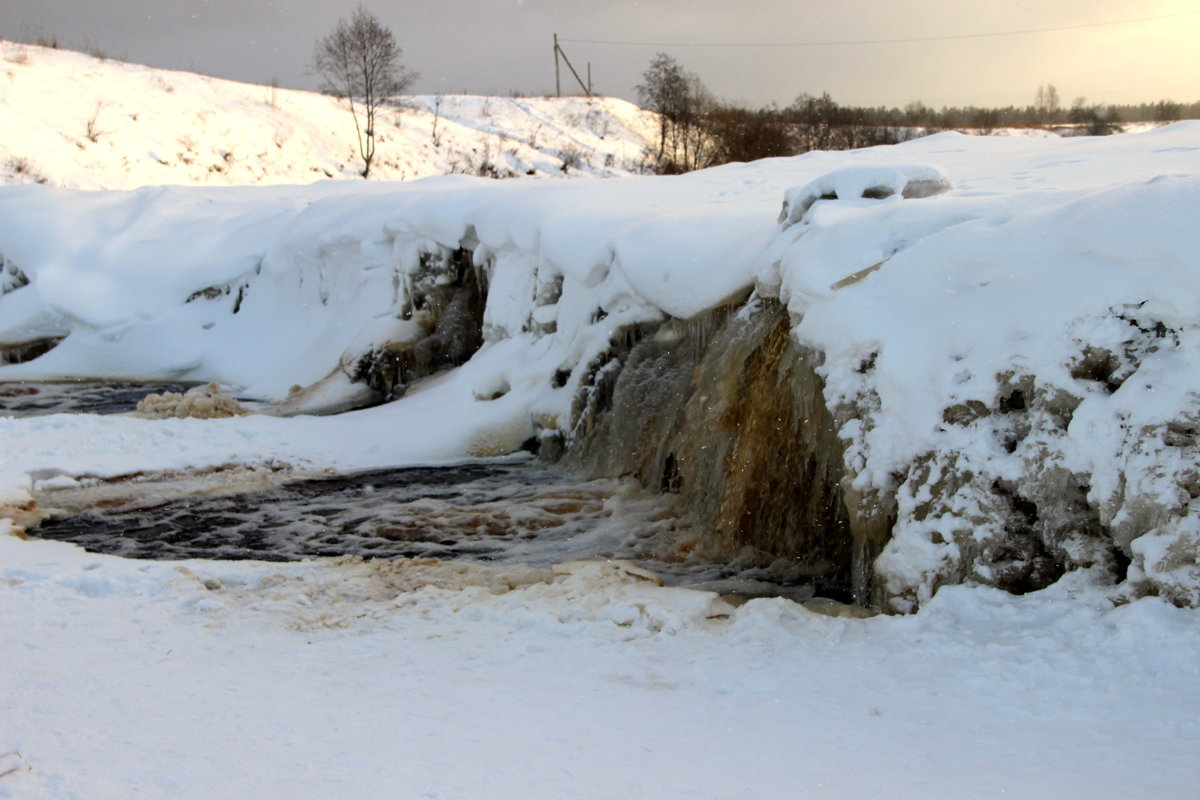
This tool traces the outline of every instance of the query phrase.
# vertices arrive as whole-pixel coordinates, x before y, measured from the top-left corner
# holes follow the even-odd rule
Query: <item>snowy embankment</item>
[[[715,307],[755,294],[737,316],[753,317],[765,302],[786,304],[796,341],[814,355],[825,407],[842,448],[834,480],[859,549],[877,543],[882,552],[855,556],[859,595],[898,609],[914,609],[944,583],[980,582],[1024,592],[1049,584],[1065,571],[1088,569],[1129,593],[1157,593],[1186,604],[1197,603],[1197,415],[1200,300],[1198,126],[1189,122],[1146,134],[1079,140],[997,140],[945,134],[896,147],[735,165],[680,177],[554,183],[446,178],[399,185],[320,184],[306,188],[151,189],[105,195],[17,186],[0,192],[0,245],[12,291],[0,299],[0,341],[10,347],[39,342],[54,349],[27,363],[0,367],[0,379],[80,376],[217,380],[299,411],[331,407],[371,385],[403,401],[316,421],[252,417],[196,426],[86,417],[4,421],[8,481],[268,461],[311,467],[366,467],[512,452],[532,437],[568,451],[583,432],[607,377],[625,368],[621,340],[667,344],[687,334],[669,320],[700,320]],[[481,348],[463,365],[429,385],[413,370],[442,358],[469,316],[459,300],[479,288]]]
[[[87,54],[0,41],[0,182],[38,183],[75,188],[129,189],[145,185],[222,185],[304,183],[330,178],[357,179],[362,170],[351,116],[344,103],[316,93],[260,86],[96,58]],[[608,98],[507,98],[447,95],[405,97],[404,105],[381,113],[372,179],[404,180],[456,172],[489,176],[627,175],[640,170],[644,150],[656,141],[656,117],[623,100]]]

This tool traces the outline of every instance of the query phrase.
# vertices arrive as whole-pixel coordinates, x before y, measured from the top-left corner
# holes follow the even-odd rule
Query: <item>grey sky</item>
[[[798,94],[828,92],[841,103],[901,106],[918,99],[931,106],[1029,104],[1041,83],[1054,83],[1066,104],[1081,95],[1099,103],[1165,99],[1200,100],[1200,62],[1193,50],[1200,33],[1200,0],[668,0],[560,0],[373,0],[365,4],[395,32],[407,65],[422,74],[413,92],[542,93],[554,90],[553,37],[640,42],[774,43],[932,37],[1047,28],[1187,13],[1170,19],[1064,31],[932,42],[820,47],[701,47],[563,44],[581,73],[590,61],[596,91],[632,99],[641,72],[657,49],[669,52],[720,97],[753,105],[790,103]],[[314,41],[355,8],[359,0],[0,0],[0,38],[25,39],[55,36],[62,46],[79,48],[86,43],[132,61],[260,83],[277,78],[284,87],[314,88],[317,80],[306,70]],[[571,87],[564,67],[563,89]]]

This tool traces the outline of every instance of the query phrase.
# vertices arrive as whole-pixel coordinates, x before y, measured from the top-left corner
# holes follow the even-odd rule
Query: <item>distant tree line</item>
[[[684,172],[728,162],[798,154],[812,150],[838,150],[896,143],[938,131],[959,130],[989,134],[1000,128],[1038,127],[1089,135],[1102,135],[1120,131],[1122,123],[1171,121],[1200,118],[1200,102],[1188,104],[1165,100],[1152,103],[1101,106],[1078,97],[1069,107],[1063,105],[1053,84],[1039,87],[1031,105],[994,108],[969,106],[934,109],[916,101],[902,108],[839,105],[827,92],[818,96],[801,93],[790,106],[752,109],[720,102],[704,86],[701,80],[664,52],[655,55],[636,90],[642,106],[661,115],[658,146],[646,154],[646,169],[665,174]]]

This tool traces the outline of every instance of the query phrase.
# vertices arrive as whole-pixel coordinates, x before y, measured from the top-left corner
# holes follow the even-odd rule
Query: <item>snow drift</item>
[[[0,343],[17,363],[0,367],[0,380],[79,376],[218,381],[298,411],[342,407],[364,391],[401,400],[322,422],[371,442],[358,453],[345,444],[338,463],[370,465],[532,448],[584,471],[635,474],[650,488],[675,493],[713,526],[712,547],[781,563],[886,608],[911,611],[945,583],[976,582],[1025,593],[1082,570],[1130,595],[1153,592],[1183,605],[1200,603],[1199,445],[1200,193],[1200,125],[1185,123],[1150,133],[1079,140],[994,140],[944,134],[896,147],[733,165],[684,176],[556,183],[445,178],[397,184],[81,193],[35,186],[0,189],[0,252],[6,260]],[[51,422],[11,419],[4,426],[10,485],[57,462],[38,441]],[[301,460],[314,452],[282,445],[289,420],[238,418],[212,430],[264,444],[255,457]],[[77,423],[101,438],[149,435],[141,420]],[[98,474],[117,469],[98,455],[75,463]]]

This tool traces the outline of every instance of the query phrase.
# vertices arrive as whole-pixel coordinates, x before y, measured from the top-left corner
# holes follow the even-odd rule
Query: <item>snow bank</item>
[[[1157,174],[1082,192],[1062,187],[1031,202],[1028,194],[954,197],[923,203],[918,210],[861,201],[811,208],[802,236],[779,257],[780,296],[799,323],[798,340],[823,354],[827,400],[840,421],[855,491],[896,496],[894,537],[877,565],[895,603],[924,601],[942,581],[978,580],[1019,589],[1037,559],[1078,568],[1101,564],[1121,573],[1106,551],[1113,541],[1132,562],[1130,581],[1153,586],[1179,602],[1195,604],[1200,577],[1195,536],[1197,383],[1196,375],[1200,235],[1189,221],[1200,207],[1200,183],[1194,174]],[[1043,553],[1012,553],[1013,528],[1033,529]]]
[[[362,169],[349,110],[332,98],[315,93],[246,84],[98,58],[86,54],[0,41],[0,78],[6,88],[0,100],[0,182],[41,183],[65,187],[123,189],[162,184],[218,185],[304,183],[330,178],[357,180]],[[383,110],[377,120],[377,154],[371,168],[372,179],[406,180],[455,172],[492,177],[524,176],[627,175],[641,171],[644,150],[657,141],[656,116],[616,98],[499,98],[449,95],[405,97],[403,105]]]
[[[53,333],[66,338],[40,359],[0,367],[0,380],[79,375],[216,380],[270,400],[341,374],[322,391],[346,390],[367,352],[406,348],[423,315],[440,313],[430,299],[474,269],[486,291],[479,352],[460,368],[414,387],[398,403],[319,421],[234,419],[206,427],[226,459],[270,457],[309,465],[364,466],[511,451],[533,436],[569,444],[585,399],[620,362],[613,349],[670,318],[690,321],[757,288],[758,302],[775,297],[791,312],[796,341],[818,355],[826,402],[845,450],[846,493],[892,520],[892,539],[875,566],[881,600],[910,609],[946,582],[977,581],[1022,591],[1044,585],[1066,570],[1095,568],[1128,587],[1195,604],[1200,571],[1196,564],[1197,300],[1200,125],[1183,123],[1149,133],[1093,139],[986,139],[944,134],[895,147],[771,160],[675,177],[553,183],[443,178],[410,183],[211,190],[164,189],[92,194],[38,187],[0,189],[0,253],[29,280],[0,296],[0,343],[13,347]],[[8,457],[18,470],[72,469],[72,458],[54,456],[56,430],[107,437],[151,434],[134,421],[75,422],[7,421]],[[104,457],[96,452],[73,465],[100,474],[153,454]],[[317,427],[338,433],[326,451],[317,446]],[[176,461],[216,462],[198,451]]]

